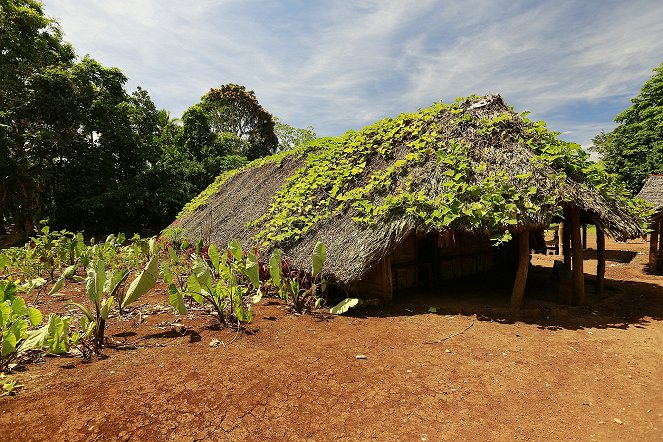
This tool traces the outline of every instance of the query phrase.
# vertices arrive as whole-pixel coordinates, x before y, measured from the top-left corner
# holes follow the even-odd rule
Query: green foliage
[[[601,154],[607,172],[615,174],[626,183],[628,190],[634,193],[638,192],[649,175],[653,173],[663,173],[663,63],[655,69],[652,77],[645,82],[638,95],[631,100],[632,104],[629,108],[616,116],[615,121],[620,124],[611,132],[607,134],[601,133],[594,138],[594,149]]]
[[[2,389],[0,392],[0,396],[8,396],[15,395],[18,390],[24,386],[23,384],[19,384],[17,380],[14,376],[4,373],[0,373],[0,384],[2,385]]]
[[[278,150],[279,152],[291,150],[308,144],[316,139],[317,137],[312,126],[309,126],[304,129],[294,127],[282,122],[279,118],[274,117],[275,129],[275,133],[278,139]]]
[[[361,305],[361,300],[357,298],[346,298],[330,309],[330,313],[338,315],[345,313],[351,309],[357,306]]]
[[[29,326],[35,327],[40,324],[42,320],[42,314],[38,309],[27,306],[25,300],[21,297],[17,296],[17,287],[13,282],[5,280],[0,280],[0,372],[4,372],[9,369],[11,364],[15,361],[24,353],[30,350],[41,347],[30,338],[34,332],[28,331]]]
[[[242,149],[238,153],[252,160],[272,154],[277,150],[278,140],[274,130],[274,122],[272,116],[258,102],[253,91],[247,91],[244,86],[233,84],[226,84],[217,89],[212,89],[201,99],[201,107],[207,116],[210,125],[214,134],[230,133],[246,143],[241,143]]]
[[[562,141],[541,122],[535,122],[506,110],[491,118],[478,118],[467,109],[476,97],[449,104],[439,103],[418,112],[380,121],[357,132],[349,132],[337,138],[318,139],[305,147],[308,154],[305,164],[293,173],[273,199],[267,211],[250,224],[258,230],[255,239],[265,246],[291,245],[306,235],[316,226],[342,213],[362,225],[375,225],[396,216],[405,216],[431,229],[440,230],[459,228],[491,234],[498,244],[511,238],[509,230],[521,220],[538,216],[546,206],[550,218],[554,212],[553,208],[568,197],[561,189],[567,176],[584,186],[596,189],[609,201],[618,202],[640,217],[641,211],[615,179],[593,163],[578,145]],[[548,188],[542,189],[529,171],[510,175],[511,164],[488,164],[484,158],[492,158],[486,151],[497,146],[528,146],[534,155],[531,169],[547,178]],[[421,176],[436,177],[422,181]]]
[[[301,269],[290,269],[288,263],[282,259],[282,250],[276,248],[272,253],[268,264],[271,286],[268,290],[274,290],[277,295],[290,304],[296,312],[302,313],[306,310],[319,307],[324,300],[320,295],[325,292],[327,283],[322,276],[322,269],[326,260],[326,248],[324,244],[318,241],[315,245],[311,258],[312,262],[311,270]]]
[[[252,321],[251,301],[260,299],[250,295],[252,290],[260,293],[261,285],[256,255],[249,253],[245,254],[238,242],[232,242],[227,250],[220,254],[212,243],[207,250],[209,261],[196,254],[187,256],[187,251],[176,251],[172,243],[167,246],[168,259],[164,261],[161,272],[163,279],[169,286],[169,301],[178,313],[184,315],[189,313],[184,300],[190,298],[202,305],[207,304],[213,308],[220,324],[239,327],[242,322]],[[186,261],[188,257],[191,261],[190,268]]]

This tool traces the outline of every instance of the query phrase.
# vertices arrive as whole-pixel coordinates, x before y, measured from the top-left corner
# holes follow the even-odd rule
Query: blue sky
[[[149,92],[156,105],[178,116],[211,88],[227,83],[239,83],[254,91],[262,106],[286,122],[300,128],[311,124],[319,135],[335,135],[363,126],[381,118],[426,107],[438,100],[448,102],[469,94],[500,93],[517,111],[530,110],[533,118],[544,120],[565,139],[588,147],[594,134],[614,128],[613,118],[626,107],[663,59],[663,0],[593,1],[413,1],[307,1],[195,0],[186,2],[169,0],[45,0],[45,13],[58,19],[66,36],[80,55],[89,54],[104,65],[120,67],[129,78],[129,89],[141,86]]]

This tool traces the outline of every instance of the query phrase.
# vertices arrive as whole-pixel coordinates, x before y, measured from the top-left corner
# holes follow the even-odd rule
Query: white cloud
[[[285,121],[298,126],[313,125],[320,134],[332,134],[359,127],[380,118],[471,93],[499,92],[519,110],[531,109],[535,117],[549,121],[552,128],[565,132],[564,137],[587,145],[598,131],[613,128],[612,117],[596,111],[598,104],[610,105],[619,113],[663,59],[663,3],[658,1],[562,2],[493,1],[455,2],[430,1],[294,2],[222,1],[104,1],[46,0],[45,11],[59,18],[66,36],[81,54],[88,53],[104,64],[120,67],[130,79],[130,86],[140,85],[149,91],[158,106],[168,108],[175,116],[196,102],[207,89],[229,82],[241,83],[254,90],[262,105]]]

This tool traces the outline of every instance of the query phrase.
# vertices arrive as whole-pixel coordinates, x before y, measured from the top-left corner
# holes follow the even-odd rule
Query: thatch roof
[[[652,174],[647,180],[637,196],[653,206],[656,212],[660,212],[663,211],[663,174]]]
[[[609,234],[620,239],[639,237],[645,232],[623,201],[597,189],[583,171],[587,156],[580,149],[559,141],[540,123],[531,122],[508,107],[498,95],[471,98],[448,105],[441,103],[415,113],[381,121],[358,132],[350,132],[340,137],[323,139],[304,148],[253,163],[241,171],[222,176],[199,198],[186,207],[171,228],[178,228],[180,236],[225,245],[233,238],[268,251],[278,246],[295,266],[309,267],[311,253],[317,240],[326,243],[328,256],[325,269],[341,284],[353,283],[411,231],[460,230],[498,237],[505,233],[544,228],[561,215],[561,205],[568,204],[578,207],[585,219],[603,226]]]

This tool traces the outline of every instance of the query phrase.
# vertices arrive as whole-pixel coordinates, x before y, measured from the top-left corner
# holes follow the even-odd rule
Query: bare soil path
[[[553,291],[554,281],[545,277],[554,257],[534,256],[535,273],[544,276],[527,287],[524,311],[514,314],[500,306],[508,302],[508,293],[489,299],[466,288],[462,294],[403,296],[393,307],[374,307],[346,317],[294,316],[276,300],[264,299],[255,309],[255,319],[242,335],[212,327],[213,319],[200,313],[181,319],[186,330],[173,330],[174,313],[164,307],[168,301],[162,289],[152,293],[128,319],[113,319],[107,334],[125,347],[105,349],[106,358],[83,364],[78,358],[46,358],[17,374],[26,387],[14,398],[0,398],[0,440],[145,441],[340,440],[423,441],[446,440],[663,440],[663,278],[645,274],[647,244],[643,240],[622,244],[608,241],[607,294],[600,299],[590,297],[588,306],[576,308],[557,307],[543,295]],[[62,312],[67,299],[83,299],[74,291],[62,299],[46,301],[40,308]],[[596,267],[589,250],[585,263],[589,281]],[[214,348],[209,345],[215,338],[223,342]],[[477,281],[479,289],[492,281]],[[428,312],[430,306],[440,307],[435,313]]]

